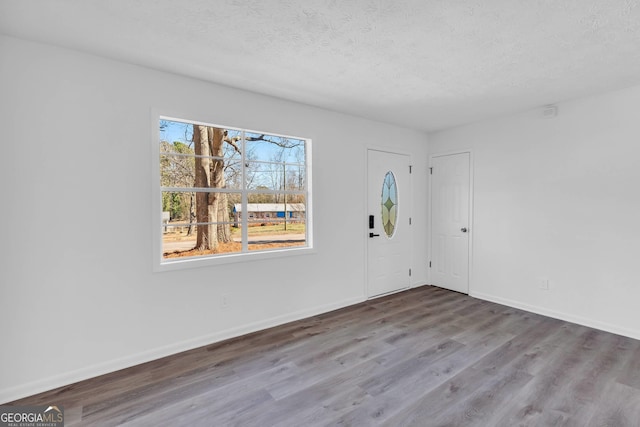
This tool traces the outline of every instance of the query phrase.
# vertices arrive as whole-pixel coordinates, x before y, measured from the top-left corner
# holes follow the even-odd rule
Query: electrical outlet
[[[220,303],[220,307],[223,309],[225,309],[229,307],[229,295],[227,294],[223,294],[221,297]]]
[[[549,290],[549,279],[545,278],[538,278],[538,288],[542,290]]]

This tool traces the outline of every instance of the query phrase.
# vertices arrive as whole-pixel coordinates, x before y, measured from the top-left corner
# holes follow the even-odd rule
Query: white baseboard
[[[175,354],[243,335],[339,309],[365,301],[365,297],[357,297],[280,316],[230,329],[212,334],[183,341],[105,362],[20,385],[6,388],[0,389],[0,402],[9,402],[84,380],[130,367]]]
[[[0,402],[9,402],[63,386],[168,356],[250,333],[353,305],[365,301],[364,297],[346,299],[339,302],[300,311],[231,329],[165,346],[65,373],[49,377],[22,385],[0,389]],[[537,306],[478,292],[470,292],[470,296],[504,305],[613,333],[640,340],[640,331],[624,328],[595,320],[551,310]],[[426,283],[411,284],[411,288],[430,285]]]
[[[430,286],[426,280],[418,280],[420,281],[413,282],[411,283],[410,288],[412,289],[424,286]]]
[[[640,340],[640,331],[621,327],[604,322],[597,321],[592,319],[547,309],[543,307],[535,306],[520,302],[491,295],[477,292],[470,292],[470,296],[476,298],[489,301],[538,314],[581,325],[627,337]]]

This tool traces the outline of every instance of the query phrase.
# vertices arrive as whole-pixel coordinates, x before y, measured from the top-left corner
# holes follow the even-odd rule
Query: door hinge
[[[429,263],[429,268],[431,268],[432,264],[430,260]]]
[[[429,168],[430,172],[430,175],[434,174],[433,173],[433,167],[431,167]]]
[[[410,268],[409,270],[409,275],[410,277],[412,272]]]
[[[409,165],[409,172],[411,175],[412,171],[412,165]]]

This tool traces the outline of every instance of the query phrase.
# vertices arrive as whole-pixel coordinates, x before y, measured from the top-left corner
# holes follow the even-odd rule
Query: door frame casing
[[[433,167],[433,158],[461,154],[469,154],[469,222],[468,229],[469,227],[468,240],[469,244],[468,251],[468,286],[467,291],[468,295],[472,295],[473,273],[473,247],[475,230],[474,217],[474,158],[472,148],[463,149],[439,152],[429,154],[428,159],[428,168]],[[429,194],[428,197],[428,220],[429,224],[428,233],[428,262],[432,261],[433,233],[432,234],[433,226],[433,205],[432,176],[429,172],[428,177],[429,182],[428,187]],[[428,283],[432,285],[432,268],[427,268],[428,272]]]
[[[368,234],[369,230],[367,221],[369,196],[369,166],[368,157],[369,151],[377,151],[400,155],[408,156],[409,164],[413,166],[413,157],[412,153],[387,146],[372,145],[366,144],[364,152],[364,159],[365,163],[364,174],[364,180],[366,188],[364,192],[364,214],[362,219],[363,225],[364,257],[364,263],[365,267],[363,289],[364,295],[367,300],[381,297],[407,290],[406,288],[379,295],[372,296],[369,287],[369,261]],[[413,192],[414,188],[413,173],[409,173],[410,194],[408,206],[409,212],[409,217],[413,217]],[[413,233],[410,233],[409,239],[410,259],[410,264],[413,265],[414,261]],[[409,280],[409,290],[413,287],[411,280]]]

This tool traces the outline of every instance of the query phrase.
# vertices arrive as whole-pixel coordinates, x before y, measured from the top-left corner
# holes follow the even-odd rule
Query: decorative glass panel
[[[394,174],[390,171],[385,174],[382,188],[381,209],[383,228],[388,238],[390,238],[394,235],[397,219],[398,203],[397,186]]]

